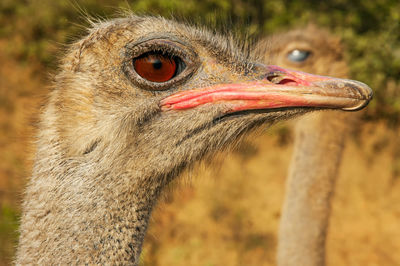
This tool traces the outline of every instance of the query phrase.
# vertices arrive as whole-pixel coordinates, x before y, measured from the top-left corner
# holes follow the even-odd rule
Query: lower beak
[[[207,104],[224,104],[227,108],[226,112],[229,113],[245,110],[282,108],[289,107],[309,107],[339,109],[347,111],[352,111],[359,110],[366,106],[372,98],[372,90],[365,84],[357,81],[314,75],[298,71],[289,70],[274,66],[267,66],[266,71],[262,78],[254,81],[248,81],[241,83],[219,84],[208,87],[179,92],[171,95],[162,100],[160,104],[162,111],[188,109]]]

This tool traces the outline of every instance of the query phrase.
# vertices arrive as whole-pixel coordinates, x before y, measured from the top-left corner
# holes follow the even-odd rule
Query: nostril
[[[273,83],[277,84],[279,81],[278,82],[279,76],[280,75],[272,74],[267,74],[266,77],[266,79]]]
[[[289,79],[285,78],[283,79],[279,82],[276,84],[283,85],[289,85],[294,86],[299,85],[296,81]]]

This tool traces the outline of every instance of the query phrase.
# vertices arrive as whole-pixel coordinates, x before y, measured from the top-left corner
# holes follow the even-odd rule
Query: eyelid
[[[194,59],[190,57],[197,57],[197,54],[194,53],[194,49],[189,45],[175,38],[171,37],[166,38],[154,37],[150,37],[144,38],[132,43],[129,43],[126,47],[127,54],[126,57],[131,57],[132,59],[143,54],[147,52],[154,51],[169,52],[171,55],[183,57],[181,58],[184,59],[189,56],[188,60],[189,59]]]

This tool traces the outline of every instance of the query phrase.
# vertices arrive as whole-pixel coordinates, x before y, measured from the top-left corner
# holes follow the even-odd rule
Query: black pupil
[[[152,63],[154,69],[158,70],[162,68],[162,64],[161,60],[157,58],[153,58],[151,63]]]

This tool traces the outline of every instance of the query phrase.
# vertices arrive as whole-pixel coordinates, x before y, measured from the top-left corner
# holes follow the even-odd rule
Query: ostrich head
[[[355,110],[364,107],[371,98],[371,89],[360,82],[312,75],[257,63],[227,38],[161,18],[133,16],[96,24],[86,37],[72,45],[63,60],[60,73],[55,77],[55,85],[43,114],[38,141],[38,149],[33,175],[28,186],[22,220],[20,242],[18,252],[18,263],[72,263],[137,262],[151,209],[161,189],[186,166],[235,141],[244,133],[261,124],[287,118],[317,108],[337,108],[345,110]]]
[[[334,36],[326,30],[319,28],[315,24],[310,24],[306,27],[283,33],[270,36],[258,43],[257,50],[265,55],[264,62],[273,62],[277,65],[321,75],[332,75],[336,77],[348,77],[348,68],[344,56],[342,44],[340,38]]]
[[[258,64],[223,37],[159,18],[132,17],[103,23],[93,28],[88,37],[73,45],[56,80],[56,88],[52,98],[58,114],[57,125],[67,156],[91,157],[107,148],[121,152],[127,162],[140,155],[141,165],[155,161],[164,174],[175,168],[199,158],[206,153],[236,139],[242,133],[259,124],[284,118],[315,108],[358,109],[366,105],[371,95],[370,88],[358,82],[316,76]],[[137,169],[138,165],[127,164],[125,168],[133,167]]]

